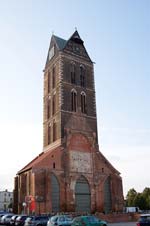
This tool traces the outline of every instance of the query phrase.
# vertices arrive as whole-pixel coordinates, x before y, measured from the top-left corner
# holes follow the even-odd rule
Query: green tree
[[[145,208],[145,200],[142,193],[137,193],[137,194],[134,199],[134,206],[139,207],[139,209],[144,210]]]
[[[150,188],[146,187],[143,191],[142,193],[145,200],[145,209],[148,209],[146,210],[150,209]]]
[[[137,193],[135,189],[133,188],[128,191],[126,198],[126,206],[133,206],[138,207],[142,210],[146,210],[150,209],[150,188],[146,187],[146,189],[145,187],[142,193]]]
[[[133,188],[129,190],[126,197],[126,206],[136,206],[134,204],[134,200],[137,194],[136,190]]]

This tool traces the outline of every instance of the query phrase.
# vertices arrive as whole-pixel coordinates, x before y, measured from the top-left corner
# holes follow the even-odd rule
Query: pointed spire
[[[71,40],[79,44],[83,44],[84,43],[82,39],[81,39],[79,34],[77,30],[77,28],[71,37],[70,40]]]

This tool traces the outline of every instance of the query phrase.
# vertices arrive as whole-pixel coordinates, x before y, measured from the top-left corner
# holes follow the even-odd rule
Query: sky
[[[96,94],[98,128],[99,146],[100,150],[104,155],[121,174],[123,185],[124,197],[129,189],[133,188],[138,192],[142,192],[145,187],[150,187],[149,167],[150,163],[150,66],[150,0],[78,0],[74,1],[66,0],[61,1],[43,0],[0,0],[0,157],[1,161],[0,166],[0,190],[8,189],[9,191],[13,191],[14,178],[18,171],[41,152],[43,147],[43,71],[45,64],[51,36],[53,34],[58,36],[67,40],[74,32],[76,27],[90,56],[94,63]]]

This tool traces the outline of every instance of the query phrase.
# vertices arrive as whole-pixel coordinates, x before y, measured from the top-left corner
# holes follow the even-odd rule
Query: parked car
[[[16,218],[15,222],[15,226],[23,226],[25,221],[28,216],[29,215],[20,215]]]
[[[11,217],[15,214],[5,214],[5,215],[1,217],[1,224],[4,225],[9,225],[10,223]]]
[[[99,219],[99,218],[96,217],[92,215],[87,215],[89,216],[79,216],[74,218],[72,222],[71,226],[107,226],[107,222]]]
[[[13,215],[10,220],[10,225],[13,226],[15,225],[16,218],[20,215]]]
[[[52,216],[47,223],[47,226],[71,226],[71,225],[73,218],[72,216],[68,215],[54,215],[56,216]]]
[[[29,224],[31,220],[33,217],[34,216],[30,216],[26,218],[24,224],[24,226],[29,226]]]
[[[28,226],[46,226],[49,219],[49,217],[48,216],[44,216],[40,215],[42,216],[34,216],[30,217],[30,218],[27,222]]]
[[[141,214],[139,219],[137,223],[137,226],[150,226],[150,214]]]
[[[6,214],[2,213],[0,215],[0,226],[1,224],[1,218]]]

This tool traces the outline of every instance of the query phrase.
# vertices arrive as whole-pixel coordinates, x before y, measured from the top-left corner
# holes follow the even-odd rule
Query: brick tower
[[[95,144],[98,144],[97,137],[97,120],[96,115],[95,92],[94,80],[93,63],[90,58],[77,31],[75,32],[68,41],[66,41],[55,36],[52,36],[44,73],[44,150],[48,150],[51,145],[57,146],[65,143],[66,133],[70,132],[71,134],[75,134],[79,133],[86,136],[91,142],[94,140]]]
[[[98,145],[97,122],[94,77],[93,63],[90,58],[84,46],[84,42],[80,37],[76,30],[67,41],[63,39],[53,35],[51,40],[45,67],[44,72],[43,125],[43,152],[22,169],[18,173],[15,179],[15,185],[14,194],[16,198],[15,206],[18,208],[18,212],[22,212],[22,203],[27,202],[26,212],[34,211],[37,213],[40,209],[41,213],[64,211],[81,212],[79,211],[94,212],[101,212],[120,211],[123,207],[123,201],[122,180],[119,173],[103,155],[99,150]],[[31,199],[34,200],[34,208],[31,208],[31,204],[26,201]]]

